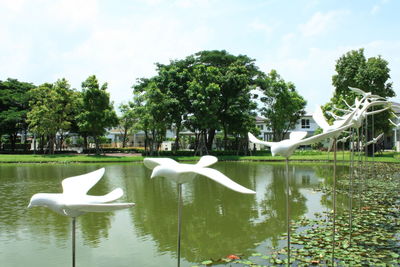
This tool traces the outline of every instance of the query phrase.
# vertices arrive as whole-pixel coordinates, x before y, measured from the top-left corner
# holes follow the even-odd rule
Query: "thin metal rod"
[[[357,173],[357,183],[358,199],[359,209],[361,209],[361,200],[360,202],[361,194],[360,182],[361,174],[361,155],[362,133],[362,129],[360,133],[360,129],[359,128],[357,129],[358,135],[358,156]]]
[[[344,164],[344,160],[345,148],[345,142],[342,142],[342,161]]]
[[[351,246],[352,238],[352,216],[353,196],[353,192],[354,164],[354,130],[352,127],[351,134],[352,145],[351,147],[350,162],[349,189],[349,235],[349,243]]]
[[[177,266],[180,267],[180,257],[181,239],[181,234],[182,216],[182,185],[180,182],[178,185],[178,229],[177,248]]]
[[[72,217],[72,266],[75,267],[75,253],[76,247],[75,245],[76,241],[75,243],[76,239],[75,241],[76,233],[76,217]]]
[[[332,266],[334,266],[335,250],[335,245],[336,225],[336,165],[337,157],[336,159],[337,153],[337,149],[336,138],[334,138],[334,156],[333,175],[333,225],[332,232],[333,230],[332,237]]]
[[[290,237],[290,230],[291,232],[290,225],[290,197],[289,178],[289,168],[288,159],[287,157],[285,161],[286,163],[286,211],[287,231],[287,252],[288,262],[287,266],[290,266],[290,258],[291,260],[290,251],[290,242],[291,244]]]
[[[374,172],[373,175],[375,175],[375,159],[374,161],[375,157],[375,144],[372,144],[372,167]],[[374,114],[372,114],[372,137],[373,139],[375,135],[374,130]],[[372,107],[372,111],[374,111],[374,107]]]

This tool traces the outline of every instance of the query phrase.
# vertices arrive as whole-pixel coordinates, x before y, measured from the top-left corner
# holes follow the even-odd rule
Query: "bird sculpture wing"
[[[83,212],[105,212],[123,209],[131,207],[135,205],[135,203],[124,203],[100,204],[83,203],[79,204],[72,204],[68,205],[68,209],[75,210]]]
[[[320,127],[323,129],[325,129],[330,126],[329,125],[328,122],[327,122],[322,110],[320,106],[317,106],[316,110],[315,111],[312,116],[314,120],[318,125]]]
[[[400,126],[399,125],[395,123],[390,119],[389,118],[390,123],[396,127]]]
[[[350,87],[349,88],[349,89],[357,94],[364,96],[367,94],[362,90],[358,88]]]
[[[123,190],[120,188],[116,188],[111,192],[103,196],[87,196],[91,199],[89,201],[92,203],[102,203],[111,202],[116,200],[123,196]]]
[[[95,171],[85,174],[64,179],[62,182],[63,193],[69,195],[84,195],[101,179],[104,174],[105,170],[106,169],[102,168]]]
[[[308,145],[319,142],[328,138],[331,138],[335,136],[341,132],[349,128],[351,126],[350,124],[336,129],[332,131],[325,133],[318,134],[305,139],[299,141],[296,145]]]
[[[254,135],[249,132],[248,135],[249,141],[256,144],[260,144],[265,145],[270,147],[276,142],[270,142],[264,141],[257,139]]]
[[[384,133],[382,133],[376,137],[375,140],[377,141],[383,137]]]
[[[296,141],[304,139],[306,137],[307,133],[306,131],[294,131],[290,133],[289,138],[290,140],[294,140]]]
[[[210,168],[203,168],[195,167],[187,170],[188,174],[190,172],[205,176],[226,187],[237,192],[239,192],[245,194],[254,194],[256,193],[252,190],[248,189],[237,183],[233,181],[222,173],[217,170]]]
[[[179,164],[179,163],[172,159],[168,158],[145,158],[144,161],[144,165],[148,168],[152,170],[153,169],[157,166],[160,165],[167,165],[171,166]]]
[[[195,165],[199,167],[207,167],[212,165],[216,163],[218,160],[215,156],[205,155],[207,156],[202,156],[198,162]]]

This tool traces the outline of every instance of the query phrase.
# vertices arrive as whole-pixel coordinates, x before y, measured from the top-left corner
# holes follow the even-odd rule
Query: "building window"
[[[264,128],[264,125],[257,125],[257,127],[261,130],[265,129]]]
[[[301,128],[305,129],[309,129],[310,127],[310,120],[308,119],[301,119]]]

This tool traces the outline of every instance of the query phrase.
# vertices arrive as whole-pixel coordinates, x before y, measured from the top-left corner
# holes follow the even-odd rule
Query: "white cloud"
[[[333,10],[335,11],[330,11],[326,13],[319,12],[319,11],[314,14],[306,23],[299,26],[301,33],[306,37],[310,37],[325,33],[329,30],[335,27],[338,22],[346,15],[349,14],[349,11],[337,10]]]

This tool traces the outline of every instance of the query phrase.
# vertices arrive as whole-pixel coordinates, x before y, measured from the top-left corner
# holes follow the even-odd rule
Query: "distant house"
[[[314,135],[315,130],[319,127],[318,126],[313,119],[311,115],[306,114],[299,119],[296,124],[295,127],[287,132],[289,133],[293,131],[307,131],[308,135],[306,136],[310,136]],[[258,116],[256,118],[256,125],[260,132],[259,138],[263,139],[265,141],[272,141],[273,137],[272,130],[266,126],[266,119],[262,117]]]

